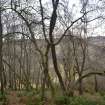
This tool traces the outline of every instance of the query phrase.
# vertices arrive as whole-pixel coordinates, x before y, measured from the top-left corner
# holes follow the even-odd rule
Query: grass
[[[50,96],[49,97],[47,96],[51,94],[47,93],[45,94],[47,94],[45,100],[43,102],[41,101],[40,92],[37,92],[34,90],[31,91],[17,91],[16,93],[16,97],[19,97],[17,98],[21,100],[19,102],[24,104],[25,105],[42,105],[44,103],[45,103],[44,105],[105,105],[105,92],[95,93],[94,94],[84,93],[84,95],[82,96],[76,96],[72,97],[64,96],[63,95],[59,93],[58,95],[58,92],[52,100]],[[5,96],[1,96],[1,95],[0,93],[0,98],[2,101],[0,101],[1,102],[0,105],[7,105],[2,103],[3,102],[3,97],[7,96],[6,95],[5,93]]]
[[[3,95],[0,91],[0,105],[7,105],[8,103],[7,96],[6,98],[7,93],[3,93]]]
[[[82,96],[77,96],[71,97],[59,95],[56,95],[53,100],[54,100],[53,105],[105,105],[105,95],[101,96],[103,95],[100,95],[100,93],[96,93],[92,95],[88,93],[86,93]],[[38,96],[37,94],[37,96],[30,94],[28,94],[28,98],[27,103],[26,105],[42,105],[42,103],[45,103],[41,101],[40,95]],[[52,101],[49,101],[48,97],[47,96],[47,100],[44,101],[48,101],[48,104],[46,105],[52,105]]]
[[[58,105],[105,105],[105,100],[102,101],[98,100],[99,101],[89,100],[90,99],[83,97],[85,96],[81,96],[71,97],[60,96],[55,99],[55,104]]]

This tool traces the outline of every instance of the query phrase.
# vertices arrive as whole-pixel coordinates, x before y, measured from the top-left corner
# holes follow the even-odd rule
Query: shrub
[[[99,91],[99,92],[101,96],[105,96],[105,91]]]
[[[70,98],[70,104],[68,105],[98,105],[98,103],[94,101],[88,100],[86,98],[82,97],[72,97],[74,98]]]
[[[42,102],[40,97],[39,96],[35,97],[36,96],[32,97],[28,97],[27,104],[25,105],[42,105],[43,102]]]
[[[57,97],[55,100],[55,104],[58,105],[105,105],[105,103],[103,102],[98,102],[86,99],[85,97],[81,96],[76,97],[72,97],[60,96],[61,97]]]
[[[24,92],[18,92],[17,95],[17,97],[21,97],[24,96],[23,93]]]
[[[33,90],[31,91],[21,91],[17,93],[18,98],[19,97],[28,96],[34,96],[38,93],[37,92]]]
[[[3,93],[3,95],[0,91],[0,105],[7,105],[8,102],[6,97],[6,93]]]
[[[4,92],[3,95],[0,91],[0,101],[2,101],[6,99],[6,94]]]
[[[69,105],[70,102],[69,97],[65,96],[58,96],[60,97],[56,97],[55,100],[55,104],[58,105]]]

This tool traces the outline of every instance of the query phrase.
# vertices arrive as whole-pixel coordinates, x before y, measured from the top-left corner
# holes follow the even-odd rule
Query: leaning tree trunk
[[[52,57],[54,68],[59,80],[61,88],[62,88],[63,92],[65,92],[66,91],[63,80],[58,68],[57,59],[55,47],[56,46],[52,45],[51,48]]]
[[[53,11],[51,17],[49,31],[49,36],[51,48],[52,58],[55,72],[57,76],[61,87],[64,94],[65,94],[66,90],[63,80],[63,79],[60,72],[58,68],[57,59],[55,46],[54,42],[54,38],[53,33],[55,26],[57,18],[57,9],[59,2],[59,0],[54,0],[56,1],[52,1],[53,7]]]

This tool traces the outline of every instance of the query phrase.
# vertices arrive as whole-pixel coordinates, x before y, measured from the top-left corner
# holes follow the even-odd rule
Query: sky
[[[88,25],[88,32],[89,30],[88,36],[105,36],[105,22],[102,20],[97,20],[90,22]],[[73,14],[75,14],[75,19],[74,20],[82,15],[80,13],[81,8],[81,4],[80,1],[82,0],[69,0],[69,4],[70,10],[74,4]],[[94,4],[96,4],[97,2],[98,6],[102,5],[102,2],[105,0],[88,0],[90,5],[92,5],[88,8],[91,8],[95,6]],[[101,14],[98,10],[97,14],[96,11],[94,14],[94,12],[90,14],[89,13],[89,18],[92,18],[90,20],[96,17],[100,14]],[[42,0],[44,4],[46,2],[50,2],[53,0]],[[60,1],[61,3],[61,0]],[[104,12],[105,14],[105,11]]]
[[[105,23],[102,19],[102,21],[95,20],[97,21],[94,21],[90,23],[89,24],[89,31],[91,31],[87,34],[90,36],[105,36]],[[75,7],[75,12],[78,18],[79,14],[80,16],[80,11],[81,7],[80,4],[80,0],[69,0],[69,2],[70,8],[74,3],[75,5],[76,9]],[[103,1],[105,0],[89,0],[89,4],[90,4],[94,6],[95,3],[99,4],[100,6],[102,2]],[[98,13],[92,13],[94,14],[90,14],[90,16],[94,15],[95,17],[95,14],[97,18],[98,14]],[[100,14],[101,13],[99,13],[99,14]],[[96,28],[93,28],[94,27]]]
[[[100,21],[96,20],[97,21],[94,21],[88,24],[88,32],[89,30],[88,36],[92,36],[90,35],[95,36],[99,36],[97,35],[103,36],[104,35],[105,37],[105,24],[104,26],[105,22],[104,21]],[[73,9],[73,11],[72,11],[75,16],[73,16],[74,20],[81,16],[80,12],[81,8],[81,5],[80,0],[67,0],[69,1],[69,5],[68,3],[70,9],[74,8]],[[93,18],[99,14],[101,13],[96,12],[98,13],[89,14],[89,17]],[[89,3],[94,6],[93,4],[97,2],[98,1],[100,0],[89,0]],[[34,1],[35,2],[36,1],[40,1],[38,0],[31,0],[27,1],[30,3],[35,7]],[[46,4],[46,2],[51,4],[51,1],[53,0],[42,0],[43,4]],[[51,5],[47,8],[49,8],[49,11],[51,11],[50,8],[51,10]],[[101,2],[98,4],[101,5]],[[105,0],[101,0],[99,1],[103,1]],[[59,1],[61,2],[62,0]],[[104,12],[105,14],[105,11]],[[93,28],[94,27],[96,28]]]

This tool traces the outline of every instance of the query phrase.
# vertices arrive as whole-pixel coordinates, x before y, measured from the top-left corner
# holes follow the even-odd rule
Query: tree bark
[[[2,95],[4,92],[3,79],[3,68],[2,55],[2,35],[3,31],[2,26],[1,14],[2,16],[1,9],[1,4],[0,6],[0,77],[1,87],[1,91]]]
[[[82,79],[79,79],[79,94],[82,95],[83,93],[83,83]],[[80,77],[81,77],[81,76],[80,75]]]
[[[52,59],[54,67],[55,73],[56,73],[59,80],[60,85],[64,93],[66,92],[66,90],[62,77],[60,72],[59,72],[57,60],[56,51],[54,42],[53,33],[54,28],[56,23],[57,17],[57,13],[56,13],[59,1],[60,0],[56,0],[55,3],[53,0],[52,4],[53,2],[53,10],[50,22],[49,35],[49,36],[51,47]]]
[[[95,82],[95,92],[98,92],[98,84],[97,77],[96,74],[94,78]]]
[[[54,68],[59,80],[60,84],[61,87],[64,92],[66,92],[66,91],[63,80],[58,68],[57,60],[55,46],[53,45],[52,44],[51,49],[52,57]]]

